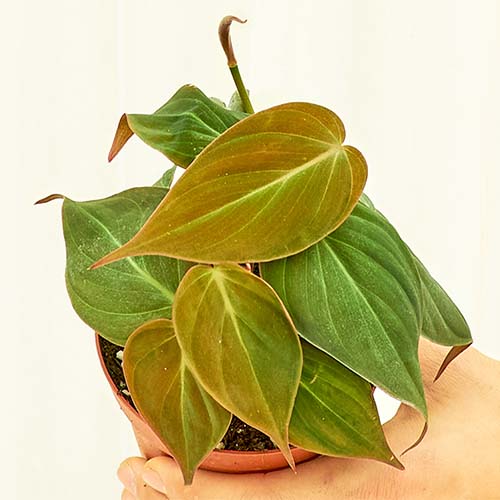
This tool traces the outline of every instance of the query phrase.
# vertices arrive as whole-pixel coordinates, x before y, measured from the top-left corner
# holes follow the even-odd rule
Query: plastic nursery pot
[[[280,450],[269,450],[252,452],[244,451],[214,450],[199,467],[205,470],[230,473],[244,473],[275,470],[289,467]],[[141,453],[147,459],[159,456],[170,455],[169,451],[143,418],[129,403],[114,383],[105,365],[98,334],[95,335],[97,350],[101,366],[108,382],[120,407],[131,423]],[[319,456],[315,453],[294,447],[290,449],[297,464]]]

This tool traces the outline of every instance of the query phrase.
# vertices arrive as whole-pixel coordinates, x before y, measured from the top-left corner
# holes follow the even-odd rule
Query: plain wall
[[[34,208],[33,201],[55,191],[79,200],[101,198],[135,185],[151,184],[171,163],[134,138],[110,166],[105,159],[121,112],[151,112],[161,105],[184,83],[194,83],[209,95],[227,100],[234,89],[217,36],[218,21],[229,13],[248,19],[247,25],[233,25],[233,39],[240,67],[256,110],[287,101],[305,100],[332,108],[345,122],[348,142],[363,151],[370,168],[366,191],[460,307],[471,326],[477,348],[500,360],[500,343],[497,323],[500,239],[499,234],[500,40],[499,1],[420,0],[229,1],[97,0],[12,1],[3,8],[0,35],[2,50],[2,181],[3,345],[1,361],[4,480],[2,498],[55,500],[118,499],[121,489],[114,472],[122,459],[137,452],[127,421],[120,413],[99,370],[91,332],[72,311],[64,286],[65,255],[58,202]]]

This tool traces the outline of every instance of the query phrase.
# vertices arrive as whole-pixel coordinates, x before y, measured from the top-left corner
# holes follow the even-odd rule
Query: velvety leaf
[[[423,311],[422,334],[425,337],[439,344],[448,346],[467,345],[472,342],[470,330],[463,316],[457,307],[439,284],[433,278],[418,258],[414,255],[415,262],[421,279],[423,290],[424,306]]]
[[[300,334],[307,340],[324,351],[373,384],[382,388],[395,397],[412,405],[426,415],[426,406],[417,352],[421,317],[421,288],[413,257],[392,226],[377,212],[359,203],[352,214],[339,229],[314,246],[295,256],[261,265],[261,275],[275,289],[289,311]]]
[[[150,146],[162,153],[177,165],[187,167],[200,152],[211,142],[223,132],[246,115],[228,109],[213,101],[197,88],[191,85],[185,85],[164,105],[152,114],[124,114],[120,120],[113,144],[109,154],[109,162],[114,158],[134,133]]]
[[[155,182],[153,186],[158,187],[169,189],[171,187],[177,167],[173,166],[167,170],[157,182]]]
[[[468,347],[472,344],[472,339],[469,327],[463,316],[457,307],[438,282],[434,280],[430,274],[418,258],[414,254],[414,257],[421,280],[423,291],[423,317],[421,335],[436,343],[447,346],[452,346],[452,348],[444,360],[436,375],[435,380],[439,378],[451,362]]]
[[[300,344],[296,331],[285,309],[273,290],[262,280],[237,265],[228,264],[214,267],[197,265],[188,271],[181,282],[175,297],[173,312],[173,319],[177,336],[187,364],[196,378],[203,386],[221,405],[247,423],[270,436],[292,465],[293,461],[288,445],[288,427],[299,382],[302,365],[302,356]]]
[[[399,468],[403,468],[388,446],[380,423],[376,406],[372,394],[372,386],[367,382],[328,355],[306,342],[302,342],[303,356],[303,370],[290,424],[290,442],[304,449],[325,455],[348,457],[372,458],[389,464]]]
[[[89,266],[99,257],[120,246],[137,231],[168,191],[154,186],[131,189],[102,200],[78,202],[65,198],[63,205],[63,223],[67,255],[66,278],[67,288],[74,308],[81,318],[104,337],[117,344],[124,345],[128,335],[147,320],[158,318],[170,317],[173,298],[179,281],[191,264],[163,257],[151,256],[127,259],[98,270],[88,270]]]
[[[96,267],[131,255],[159,254],[199,262],[262,262],[294,254],[310,246],[338,227],[347,217],[360,198],[367,174],[366,164],[361,154],[352,146],[343,146],[344,130],[342,123],[334,113],[320,106],[306,103],[288,103],[252,115],[235,125],[207,147],[174,186],[150,219],[136,236],[120,249],[102,259]]]
[[[421,334],[430,340],[441,345],[453,346],[443,362],[436,376],[436,381],[442,374],[448,365],[472,343],[471,333],[466,321],[460,311],[437,281],[433,278],[419,259],[412,253],[421,281],[423,300],[423,312]],[[370,208],[376,210],[371,200],[363,193],[359,202]]]
[[[373,203],[369,197],[364,193],[363,192],[358,202],[368,207],[369,208],[375,208]]]
[[[161,319],[151,321],[140,327],[130,336],[125,347],[123,361],[124,374],[133,400],[141,414],[164,443],[180,465],[186,484],[191,484],[195,470],[204,459],[222,439],[230,423],[231,415],[210,396],[199,384],[186,366],[176,338],[171,320]]]

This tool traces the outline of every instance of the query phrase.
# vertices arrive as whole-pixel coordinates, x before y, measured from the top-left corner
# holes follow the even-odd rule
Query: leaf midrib
[[[126,259],[129,263],[145,281],[158,290],[166,295],[172,304],[174,298],[174,293],[163,285],[150,274],[143,269],[135,262],[133,257],[126,257]],[[82,206],[83,205],[75,202],[75,206],[83,212],[97,224],[109,237],[117,246],[117,249],[123,245],[100,220]]]
[[[211,116],[216,118],[216,121],[219,121],[226,130],[231,126],[225,123],[219,114],[215,110],[213,106],[218,106],[200,91],[201,95],[197,96],[192,96],[180,97],[176,99],[175,104],[177,105],[183,101],[189,101],[194,103],[194,104],[205,108],[205,111],[209,110],[208,111]],[[158,111],[152,114],[160,116],[170,115],[169,116],[183,115],[185,113],[171,112],[157,112],[161,110],[157,110]],[[216,109],[223,112],[226,116],[233,116],[230,110],[223,108],[220,106]],[[190,110],[188,113],[193,114],[197,120],[201,123],[206,124],[200,119]],[[216,133],[220,135],[221,131]],[[207,100],[203,99],[204,96]],[[235,119],[237,121],[236,116]]]
[[[395,348],[393,343],[382,323],[379,317],[375,312],[373,308],[362,291],[360,285],[356,282],[342,262],[325,240],[322,240],[322,242],[337,263],[340,267],[348,281],[356,291],[357,294],[370,310],[374,318],[379,325],[381,330],[385,335],[393,351],[399,359],[413,386],[417,391],[421,399],[420,391],[407,367],[398,350]]]
[[[188,227],[197,224],[202,224],[205,220],[213,218],[216,215],[236,205],[238,205],[255,196],[277,185],[286,183],[290,179],[311,168],[313,168],[322,161],[330,156],[335,156],[339,149],[342,149],[342,145],[334,145],[324,152],[303,164],[299,167],[295,167],[282,176],[253,190],[246,194],[209,212],[191,220],[188,222],[171,230],[167,234],[169,236],[182,231]],[[147,243],[151,243],[163,238],[164,234],[158,236],[152,239]]]
[[[254,369],[250,354],[243,340],[239,326],[236,312],[233,307],[224,285],[224,279],[219,279],[214,272],[213,279],[223,300],[224,305],[234,327],[235,332],[237,336],[245,354],[257,387],[267,408],[267,412],[271,417],[271,421],[275,424],[273,417],[272,419],[273,414],[268,402],[263,393],[257,376]],[[278,430],[275,425],[275,431],[279,434]]]
[[[368,444],[368,450],[373,444],[373,442],[362,434],[353,426],[339,414],[331,407],[327,404],[310,389],[305,383],[301,381],[300,384],[305,391],[323,407],[330,413],[332,414],[342,422],[343,422],[345,426],[354,431],[354,434],[358,435],[362,440]],[[344,394],[350,397],[350,396],[345,393]]]

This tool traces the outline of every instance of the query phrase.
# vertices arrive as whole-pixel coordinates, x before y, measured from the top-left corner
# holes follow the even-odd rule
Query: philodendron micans
[[[54,194],[40,201],[61,197],[67,255],[66,282],[71,301],[78,315],[103,337],[124,348],[124,374],[135,405],[178,462],[189,484],[198,466],[223,438],[233,414],[270,437],[293,468],[290,444],[324,455],[371,458],[402,468],[385,439],[372,395],[374,385],[418,410],[427,420],[427,410],[417,351],[420,336],[452,348],[442,368],[472,342],[468,326],[456,306],[364,193],[368,165],[359,150],[345,143],[344,124],[331,109],[305,102],[283,103],[255,113],[241,78],[229,37],[229,26],[236,18],[229,16],[221,21],[220,36],[237,89],[228,107],[190,84],[180,88],[169,101],[152,114],[123,114],[108,158],[113,159],[134,134],[174,163],[153,186],[135,187],[101,200],[80,202]],[[184,172],[172,186],[175,170]]]

